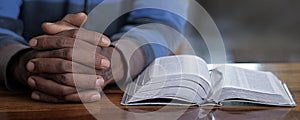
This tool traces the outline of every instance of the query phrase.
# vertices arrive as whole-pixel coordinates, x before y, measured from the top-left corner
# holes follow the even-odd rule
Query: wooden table
[[[170,119],[186,119],[190,120],[199,119],[244,119],[284,119],[295,120],[300,119],[300,64],[292,64],[232,64],[234,65],[246,68],[260,70],[266,70],[271,71],[287,84],[294,98],[298,105],[297,107],[280,107],[258,106],[238,106],[216,107],[198,107],[194,106],[189,108],[178,106],[122,106],[119,104],[123,93],[119,90],[106,90],[101,101],[96,103],[82,104],[55,104],[32,101],[27,93],[23,93],[11,92],[4,89],[0,89],[0,120],[21,119],[95,119],[95,117],[103,120],[107,119],[111,120],[120,119],[141,119],[145,120],[150,119],[161,119],[165,120]]]

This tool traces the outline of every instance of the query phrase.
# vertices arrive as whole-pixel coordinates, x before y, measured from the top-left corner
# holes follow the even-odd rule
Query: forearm
[[[0,61],[1,59],[0,68],[0,72],[1,70],[0,76],[0,80],[1,84],[4,84],[7,88],[12,89],[16,88],[13,86],[14,82],[13,79],[8,79],[8,75],[11,76],[11,71],[8,71],[8,68],[14,67],[9,64],[12,59],[12,57],[16,55],[19,52],[23,50],[28,48],[28,46],[22,44],[17,41],[21,41],[19,39],[8,35],[2,35],[4,34],[0,35]],[[21,72],[20,74],[22,74]]]
[[[0,56],[1,54],[0,59],[1,60],[0,67],[0,82],[1,84],[5,84],[6,87],[11,89],[15,88],[12,85],[14,84],[11,78],[10,77],[9,80],[7,75],[9,75],[12,73],[8,71],[8,68],[11,68],[10,61],[11,61],[13,56],[14,56],[19,52],[23,50],[28,48],[26,44],[28,44],[27,43],[21,35],[22,35],[23,29],[23,24],[21,20],[18,20],[18,18],[20,11],[19,11],[22,4],[22,0],[12,0],[10,1],[1,1],[0,8]],[[21,74],[23,73],[18,73]]]
[[[146,62],[146,66],[152,63],[152,61],[156,58],[164,56],[173,55],[178,49],[184,38],[182,36],[179,32],[168,26],[162,24],[154,23],[150,23],[148,24],[144,24],[131,29],[126,32],[115,35],[113,39],[117,39],[118,38],[123,39],[127,39],[137,44],[136,46],[142,51],[145,57]]]
[[[107,56],[110,60],[111,62],[111,66],[109,70],[103,71],[100,72],[100,75],[104,76],[105,83],[106,85],[112,83],[122,81],[120,82],[125,82],[126,80],[124,79],[135,78],[146,66],[146,58],[144,54],[143,50],[140,49],[137,43],[136,43],[131,40],[125,39],[121,39],[113,42],[111,47],[107,48],[103,48],[102,51],[103,55]]]
[[[126,74],[128,75],[127,77],[135,78],[146,66],[146,57],[143,51],[138,44],[133,41],[129,39],[122,39],[115,42],[113,43],[116,48],[119,49],[115,52],[121,52],[119,53],[121,56],[122,61],[125,71],[125,72],[129,72]],[[113,65],[113,62],[112,63]]]

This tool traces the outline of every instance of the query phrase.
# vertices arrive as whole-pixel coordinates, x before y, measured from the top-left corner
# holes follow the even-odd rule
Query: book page
[[[257,71],[240,68],[231,66],[222,66],[215,69],[215,70],[220,72],[223,76],[222,81],[222,85],[221,94],[219,97],[219,101],[225,100],[236,101],[248,101],[253,103],[257,103],[273,105],[292,105],[292,102],[281,82],[275,75],[269,72]]]
[[[178,75],[182,76],[189,75],[194,75],[198,76],[202,78],[210,85],[211,85],[210,76],[208,72],[208,70],[206,62],[202,59],[196,56],[188,55],[179,55],[175,56],[172,56],[164,57],[156,59],[152,66],[152,70],[149,71],[151,72],[149,76],[152,78],[161,77],[171,77],[174,75]]]
[[[278,79],[274,79],[274,76],[270,73],[268,72],[256,71],[245,69],[235,67],[231,66],[221,66],[223,67],[219,67],[216,69],[222,73],[223,73],[224,80],[223,83],[223,87],[227,87],[243,89],[260,92],[274,94],[278,93],[274,91],[280,91],[282,93],[283,91],[280,86],[280,82]]]
[[[202,59],[196,56],[186,55],[179,55],[177,56],[171,56],[158,58],[143,71],[141,75],[138,76],[136,80],[128,85],[124,94],[122,101],[123,105],[130,105],[130,102],[134,102],[143,101],[148,99],[163,98],[167,98],[180,100],[184,100],[191,103],[195,103],[199,104],[202,100],[206,98],[211,88],[211,84],[210,77],[208,70],[207,65]],[[148,103],[146,103],[140,103],[144,105]]]

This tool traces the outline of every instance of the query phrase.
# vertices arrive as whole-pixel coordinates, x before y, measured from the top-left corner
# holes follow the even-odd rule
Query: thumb
[[[62,20],[64,22],[66,22],[78,27],[82,26],[86,21],[87,19],[87,15],[84,13],[79,13],[75,14],[69,14],[65,16]]]
[[[46,22],[42,24],[42,27],[43,31],[49,34],[56,34],[63,31],[74,29],[76,29],[83,25],[86,21],[87,19],[87,15],[83,13],[80,13],[76,14],[69,14],[64,17],[61,21],[58,21],[54,23]]]

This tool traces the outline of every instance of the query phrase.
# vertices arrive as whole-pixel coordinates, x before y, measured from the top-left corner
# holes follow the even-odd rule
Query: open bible
[[[296,106],[296,104],[286,85],[270,72],[258,71],[250,70],[227,65],[222,65],[210,70],[208,68],[206,62],[199,57],[190,55],[179,55],[175,56],[170,56],[158,58],[151,64],[132,82],[128,83],[121,102],[122,105],[197,105],[201,106],[212,105],[218,106],[227,105],[263,105],[286,106]]]

